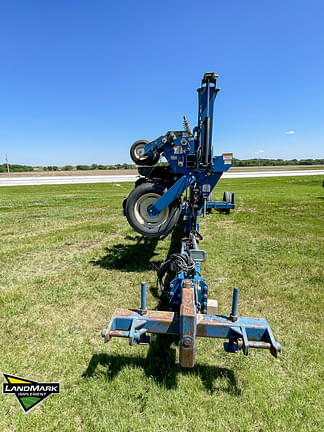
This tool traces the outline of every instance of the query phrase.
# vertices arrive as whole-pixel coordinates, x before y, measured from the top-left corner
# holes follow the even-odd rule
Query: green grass
[[[220,313],[230,313],[232,286],[240,287],[239,314],[246,316],[266,316],[283,351],[276,360],[266,351],[251,351],[249,356],[224,353],[220,339],[199,339],[197,343],[197,363],[191,371],[179,367],[177,347],[154,338],[150,347],[129,347],[126,340],[115,339],[104,346],[100,333],[116,307],[139,307],[139,284],[144,279],[149,285],[148,307],[158,308],[154,264],[158,265],[167,257],[171,237],[159,242],[140,239],[128,225],[120,210],[122,201],[132,188],[132,184],[94,184],[0,188],[0,329],[0,371],[33,380],[61,383],[61,394],[51,396],[25,416],[14,396],[0,394],[0,431],[213,431],[324,431],[323,398],[323,193],[320,176],[308,177],[222,180],[214,192],[221,198],[223,190],[236,191],[237,210],[228,215],[214,213],[201,221],[202,247],[207,250],[207,260],[202,266],[203,275],[209,285],[210,298],[218,298]]]

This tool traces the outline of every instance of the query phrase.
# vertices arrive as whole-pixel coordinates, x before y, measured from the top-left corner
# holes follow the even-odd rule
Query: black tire
[[[142,150],[149,141],[143,140],[139,140],[135,142],[131,145],[130,151],[130,155],[135,164],[140,165],[146,165],[151,166],[157,163],[159,159],[159,155],[155,157],[153,157],[143,156],[139,154],[140,150]]]
[[[128,197],[125,204],[125,214],[129,223],[135,231],[144,236],[149,237],[160,237],[165,236],[174,228],[178,221],[181,213],[180,201],[176,200],[165,209],[155,218],[150,217],[147,212],[147,208],[155,202],[163,193],[165,186],[151,183],[143,183],[135,188]]]
[[[213,201],[212,192],[210,192],[210,194],[208,196],[207,201]],[[211,214],[212,212],[212,208],[207,208],[206,211],[207,214]]]
[[[231,203],[231,192],[227,191],[225,191],[223,195],[223,201],[225,201]]]
[[[223,195],[223,201],[225,201],[231,203],[232,201],[232,197],[231,192],[227,191],[225,191]],[[230,209],[228,208],[229,209],[225,209],[224,208],[223,213],[228,214],[230,213]]]

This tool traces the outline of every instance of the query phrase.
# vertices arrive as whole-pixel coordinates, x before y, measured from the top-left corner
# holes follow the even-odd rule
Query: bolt
[[[183,346],[186,347],[190,347],[194,344],[191,342],[193,342],[191,337],[190,336],[186,336],[185,338],[184,336],[183,342]]]

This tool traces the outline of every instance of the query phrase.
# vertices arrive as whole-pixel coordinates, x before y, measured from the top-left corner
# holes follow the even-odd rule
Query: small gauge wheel
[[[231,203],[231,192],[227,191],[225,191],[223,195],[223,201],[225,201]]]
[[[155,157],[150,156],[146,156],[144,153],[145,146],[149,143],[149,141],[143,140],[138,140],[132,144],[130,151],[130,155],[135,164],[140,165],[146,165],[151,166],[157,163],[159,159],[159,154]]]
[[[223,201],[230,203],[231,203],[231,192],[227,191],[225,191],[223,195]],[[230,213],[230,209],[228,208],[226,209],[225,209],[222,211],[226,214],[229,214]]]

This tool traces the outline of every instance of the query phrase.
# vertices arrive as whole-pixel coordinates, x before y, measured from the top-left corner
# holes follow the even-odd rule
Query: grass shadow
[[[152,377],[157,384],[168,389],[177,388],[178,374],[199,376],[206,390],[211,393],[221,391],[236,395],[241,395],[233,370],[201,364],[197,364],[191,369],[184,369],[176,361],[176,348],[171,345],[178,344],[178,336],[154,334],[151,338],[147,358],[138,357],[132,357],[102,353],[93,355],[86,370],[83,374],[83,379],[97,374],[96,370],[99,364],[106,368],[105,376],[110,381],[116,378],[121,370],[125,367],[143,368],[147,378]],[[126,245],[122,244],[114,245],[111,249],[107,248],[108,254],[99,260],[90,263],[109,269],[117,269],[127,271],[141,271],[151,267],[150,258],[155,255],[155,250],[158,240],[138,236],[130,239],[137,241],[135,245]],[[167,257],[174,253],[180,253],[183,233],[183,219],[181,218],[173,231]],[[150,287],[150,291],[153,296],[159,299],[157,310],[169,310],[168,298],[161,294],[156,287]],[[215,381],[224,381],[225,378],[226,385],[215,385]]]
[[[122,243],[113,245],[111,248],[105,248],[106,255],[97,260],[91,260],[90,264],[97,265],[105,269],[121,270],[127,272],[139,272],[149,270],[151,270],[153,265],[150,261],[151,258],[156,255],[155,250],[159,239],[136,236],[133,237],[129,236],[125,238],[128,240],[135,241],[135,243],[126,244]],[[160,263],[155,263],[156,265]]]
[[[181,216],[177,224],[173,230],[170,243],[169,248],[167,255],[166,260],[174,253],[180,253],[182,244],[183,230],[183,216]],[[169,310],[169,303],[166,294],[162,293],[157,286],[150,286],[149,289],[152,296],[159,299],[159,304],[158,302],[157,310]],[[167,288],[171,281],[175,276],[175,274],[172,275],[167,273],[164,283]]]
[[[92,357],[86,370],[82,375],[83,378],[94,377],[97,373],[97,368],[99,365],[107,369],[103,373],[101,369],[99,375],[104,374],[107,380],[111,381],[115,379],[124,367],[142,368],[147,378],[153,378],[156,384],[169,390],[177,388],[179,374],[186,375],[198,376],[201,380],[205,390],[212,394],[219,391],[231,394],[238,397],[242,392],[239,388],[233,371],[227,368],[220,367],[201,364],[197,364],[191,369],[184,369],[176,361],[176,350],[170,345],[175,342],[173,337],[157,335],[152,341],[146,358],[138,357],[131,357],[119,355],[110,355],[106,353],[94,354]]]

